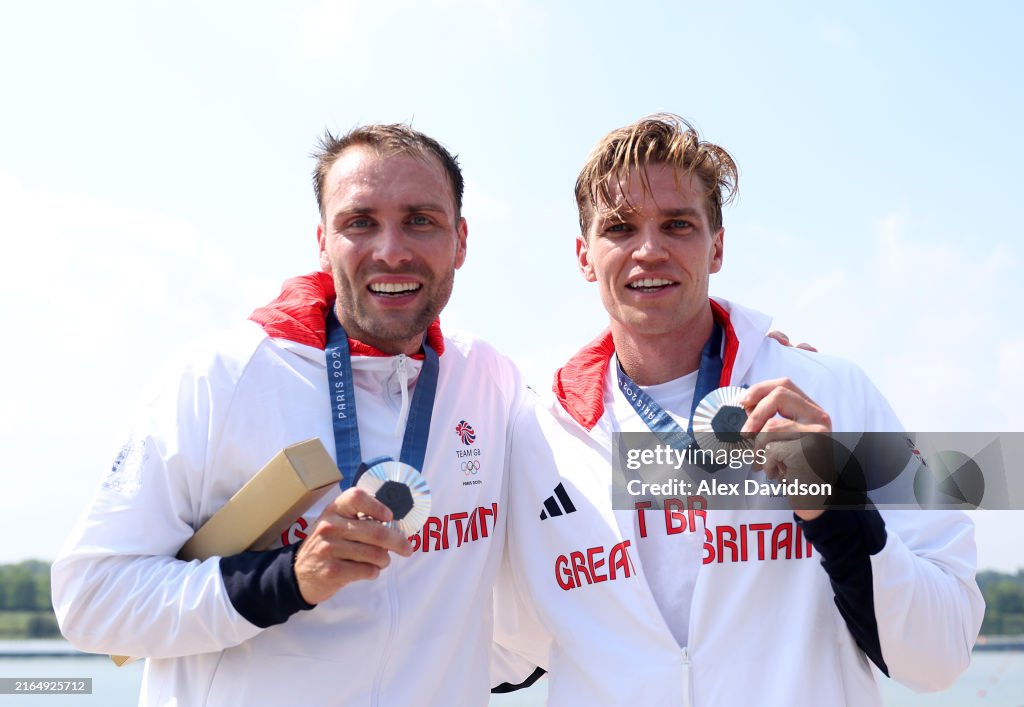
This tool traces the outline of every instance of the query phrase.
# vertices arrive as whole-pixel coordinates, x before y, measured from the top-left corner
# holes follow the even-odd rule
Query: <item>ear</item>
[[[321,222],[317,227],[316,231],[318,244],[320,268],[322,272],[328,273],[332,273],[332,269],[329,255],[327,247],[327,237],[324,226]]]
[[[465,218],[460,218],[457,227],[457,238],[455,258],[455,269],[461,268],[465,261],[467,249],[468,225]]]
[[[720,271],[723,263],[724,239],[724,227],[718,230],[713,237],[712,242],[712,246],[710,255],[709,273],[716,273]]]
[[[588,242],[581,236],[577,236],[576,241],[576,252],[580,271],[586,281],[591,282],[596,282],[596,275],[592,264],[590,260]]]

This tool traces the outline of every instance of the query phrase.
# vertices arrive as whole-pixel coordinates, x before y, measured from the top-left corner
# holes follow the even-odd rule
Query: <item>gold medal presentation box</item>
[[[195,559],[203,560],[213,556],[227,556],[247,550],[265,550],[297,518],[325,494],[331,486],[341,480],[341,473],[319,439],[315,438],[285,448],[275,456],[213,515],[180,550],[177,558],[188,561]],[[138,659],[126,656],[110,656],[116,665],[121,666]]]

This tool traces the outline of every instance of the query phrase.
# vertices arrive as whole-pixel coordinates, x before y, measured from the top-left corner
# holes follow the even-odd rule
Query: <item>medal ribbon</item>
[[[710,336],[703,349],[689,418],[688,427],[686,431],[655,401],[630,378],[619,365],[617,369],[619,388],[641,418],[652,432],[665,443],[676,447],[689,446],[693,441],[693,415],[701,400],[707,395],[722,385],[721,379],[723,370],[721,350],[723,334],[722,327],[715,320]]]
[[[362,461],[356,412],[355,393],[347,334],[331,308],[327,316],[327,340],[325,351],[337,463],[342,475],[339,485],[343,491],[352,486]],[[410,406],[399,460],[421,471],[423,467],[439,370],[439,356],[424,337],[423,346],[425,356]],[[377,458],[374,462],[383,461],[387,458]]]

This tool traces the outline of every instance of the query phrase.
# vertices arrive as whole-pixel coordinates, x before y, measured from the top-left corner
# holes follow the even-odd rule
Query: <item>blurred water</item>
[[[0,705],[25,704],[34,707],[117,707],[135,705],[142,677],[142,661],[119,669],[105,656],[87,656],[9,657],[11,650],[25,652],[29,650],[54,652],[69,649],[63,641],[0,641],[0,677],[46,679],[91,677],[93,681],[93,695],[0,695]],[[887,707],[1024,707],[1024,651],[1005,651],[1001,652],[975,652],[971,667],[948,692],[918,695],[890,680],[882,678],[882,691]],[[507,695],[492,696],[491,705],[503,707],[538,707],[544,704],[547,686],[543,679],[531,688]]]
[[[50,679],[92,678],[92,694],[20,695],[0,695],[0,705],[23,704],[33,707],[117,707],[137,704],[142,675],[143,661],[117,668],[107,656],[85,656],[81,655],[34,657],[10,657],[5,654],[17,646],[43,650],[64,648],[68,645],[61,641],[52,642],[0,641],[0,677]]]

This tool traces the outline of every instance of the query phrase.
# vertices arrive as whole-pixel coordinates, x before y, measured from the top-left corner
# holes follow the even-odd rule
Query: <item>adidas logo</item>
[[[561,482],[554,488],[554,495],[547,498],[544,502],[544,509],[540,514],[540,520],[544,520],[550,517],[555,517],[575,512],[576,508],[569,497]]]

